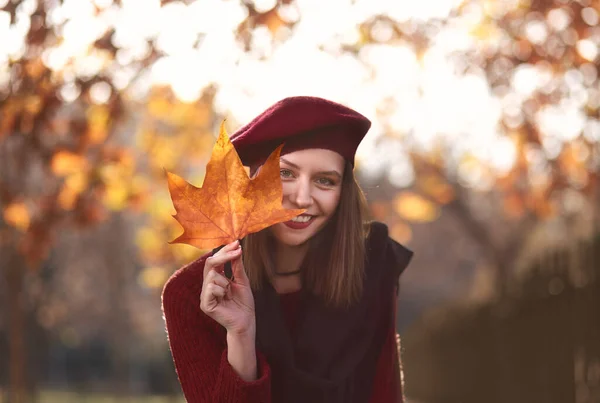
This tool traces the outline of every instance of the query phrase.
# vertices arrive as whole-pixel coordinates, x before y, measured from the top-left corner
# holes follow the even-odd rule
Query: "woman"
[[[233,135],[231,139],[242,161],[254,175],[271,152],[284,142],[280,162],[284,209],[307,209],[304,214],[290,221],[277,224],[206,254],[175,273],[166,284],[162,296],[164,314],[172,354],[179,379],[188,402],[287,402],[401,402],[403,398],[395,336],[395,310],[399,275],[409,263],[413,253],[389,238],[385,224],[367,222],[365,199],[353,176],[354,155],[358,145],[370,127],[369,119],[346,107],[320,98],[292,97],[278,102]],[[234,279],[227,278],[223,267],[231,262]]]

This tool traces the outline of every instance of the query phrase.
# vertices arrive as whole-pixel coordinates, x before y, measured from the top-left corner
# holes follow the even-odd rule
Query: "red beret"
[[[263,163],[275,148],[281,144],[285,143],[282,155],[297,150],[309,148],[320,148],[327,149],[337,152],[353,165],[355,153],[359,144],[371,126],[371,122],[364,116],[353,110],[340,104],[320,98],[303,96],[286,98],[274,104],[231,136],[231,140],[243,164],[247,166]]]

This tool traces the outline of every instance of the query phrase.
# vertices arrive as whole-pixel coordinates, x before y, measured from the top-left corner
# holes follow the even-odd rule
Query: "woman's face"
[[[306,209],[306,212],[290,221],[276,224],[270,227],[273,235],[279,243],[289,246],[295,246],[302,245],[324,227],[334,214],[339,203],[345,164],[344,158],[334,151],[322,149],[305,149],[283,155],[280,159],[280,173],[283,191],[282,206],[287,209]]]

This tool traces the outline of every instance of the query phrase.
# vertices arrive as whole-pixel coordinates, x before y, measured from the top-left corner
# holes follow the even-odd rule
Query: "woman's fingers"
[[[221,249],[213,255],[207,258],[205,262],[204,271],[205,277],[211,269],[221,267],[225,263],[234,259],[241,255],[241,249],[239,245],[239,241],[234,241]]]
[[[242,253],[239,241],[235,241],[222,248],[213,255],[205,260],[203,287],[200,298],[200,305],[202,310],[206,313],[213,312],[219,304],[219,299],[229,299],[233,298],[231,287],[231,281],[223,275],[224,264],[228,262],[232,262],[233,270],[238,283],[247,284],[248,280],[244,270],[241,257]]]
[[[211,269],[208,273],[204,281],[208,284],[212,282],[224,288],[229,286],[229,280],[223,275],[219,273],[215,270]]]
[[[214,283],[212,283],[207,285],[207,292],[209,296],[223,297],[226,293],[226,289],[223,287]]]
[[[223,251],[224,252],[228,252],[237,249],[239,246],[239,242],[240,241],[236,240],[224,246],[219,252]]]
[[[234,250],[228,251],[221,254],[216,254],[209,258],[206,262],[211,268],[215,268],[222,265],[226,262],[230,261],[236,258],[241,255],[241,249],[239,248]]]
[[[227,289],[218,285],[214,283],[207,284],[202,292],[200,305],[201,309],[205,312],[212,312],[218,305],[217,299],[225,297],[227,293]]]
[[[237,283],[241,283],[245,285],[249,285],[249,280],[245,271],[245,269],[243,263],[243,259],[242,259],[240,254],[240,257],[236,258],[232,263],[232,269],[234,278]]]

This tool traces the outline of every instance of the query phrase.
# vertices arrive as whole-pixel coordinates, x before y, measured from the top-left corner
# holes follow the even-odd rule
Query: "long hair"
[[[308,251],[302,263],[302,285],[324,300],[326,304],[337,307],[347,307],[358,300],[362,293],[366,252],[366,240],[370,226],[366,199],[355,178],[352,165],[347,161],[345,166],[339,203],[334,214],[326,225],[309,240]],[[275,270],[272,254],[275,240],[268,228],[247,236],[242,240],[243,258],[244,264],[252,289],[259,290],[266,279],[274,274]]]

